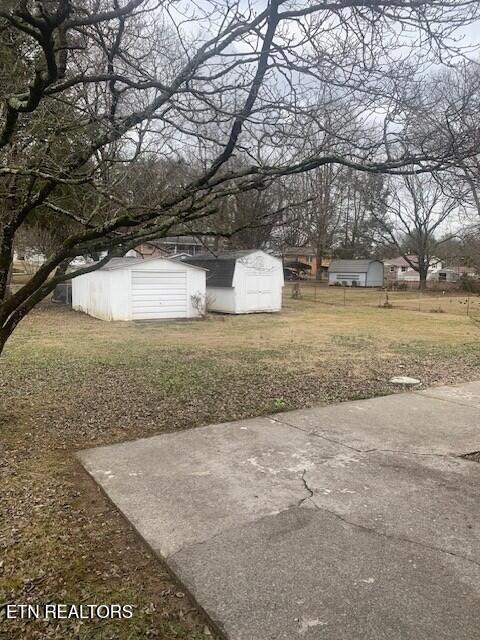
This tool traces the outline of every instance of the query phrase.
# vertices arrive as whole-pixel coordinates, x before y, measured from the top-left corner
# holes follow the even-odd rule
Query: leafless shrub
[[[300,283],[296,282],[295,282],[292,287],[291,294],[291,298],[294,299],[299,299],[303,296],[301,296],[301,292]]]
[[[216,299],[212,295],[206,294],[196,293],[191,296],[191,301],[192,305],[202,318],[206,318],[210,307]]]

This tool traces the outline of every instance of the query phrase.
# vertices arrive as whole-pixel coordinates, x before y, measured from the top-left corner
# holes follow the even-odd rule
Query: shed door
[[[272,276],[268,274],[247,274],[247,309],[253,311],[267,311],[272,309],[273,307]]]
[[[131,270],[131,295],[132,319],[145,319],[166,318],[187,317],[187,289],[186,272],[170,271],[139,271]]]

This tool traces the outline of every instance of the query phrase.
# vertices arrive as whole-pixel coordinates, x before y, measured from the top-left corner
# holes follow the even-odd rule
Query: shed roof
[[[145,258],[139,257],[133,257],[113,258],[105,265],[99,268],[98,270],[105,271],[109,271],[118,269],[129,268],[149,262],[157,261],[170,262],[175,262],[163,257],[156,256],[154,257]],[[188,264],[191,268],[201,268],[200,266]]]
[[[247,249],[245,250],[230,250],[222,251],[218,253],[210,252],[199,253],[192,257],[196,258],[195,259],[199,258],[205,260],[209,260],[214,261],[221,260],[221,261],[233,259],[235,260],[246,256],[259,251],[263,251],[260,249]]]
[[[353,259],[351,260],[334,260],[329,267],[329,272],[337,272],[360,273],[366,273],[371,263],[377,262],[382,263],[378,260],[364,259]]]
[[[190,257],[185,257],[180,261],[208,270],[206,281],[208,286],[215,287],[232,287],[236,261],[241,258],[261,250],[254,249],[252,250],[245,250],[225,251],[218,254],[208,253],[200,254]]]

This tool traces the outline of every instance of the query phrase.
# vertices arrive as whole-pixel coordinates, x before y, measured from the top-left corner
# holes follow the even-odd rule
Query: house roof
[[[386,265],[391,266],[404,267],[411,268],[410,263],[402,256],[384,260]],[[418,263],[418,257],[415,255],[408,255],[409,261],[415,265],[419,264]],[[442,262],[441,260],[435,256],[431,256],[430,263]]]
[[[337,272],[360,273],[365,273],[368,271],[369,265],[375,262],[379,262],[381,265],[381,261],[377,260],[365,259],[359,259],[357,260],[353,259],[351,260],[334,260],[329,267],[329,272]]]
[[[312,247],[304,246],[306,247],[287,247],[283,252],[285,256],[316,256],[316,250]]]
[[[176,236],[167,236],[159,238],[155,242],[161,245],[164,244],[175,244],[197,246],[201,246],[205,244],[203,240],[197,236],[185,235],[178,235]]]
[[[249,249],[245,250],[232,250],[222,251],[218,253],[212,252],[214,251],[196,254],[194,257],[212,261],[221,260],[238,259],[259,251],[263,251],[260,249]]]
[[[216,255],[212,253],[197,254],[191,257],[188,256],[181,259],[182,262],[208,270],[206,281],[208,286],[215,287],[232,287],[236,261],[241,258],[262,250],[254,249],[252,250],[225,251]]]
[[[107,264],[103,266],[98,269],[100,271],[110,271],[114,270],[134,267],[138,265],[144,264],[148,262],[157,261],[162,261],[167,262],[172,261],[167,258],[157,256],[155,257],[144,258],[138,257],[134,257],[112,258]],[[187,266],[194,268],[201,268],[200,266],[188,264]]]
[[[406,267],[410,268],[410,263],[402,256],[397,257],[385,260],[385,264],[391,266]],[[413,255],[409,255],[408,257],[412,263],[416,264],[418,260],[417,256]]]

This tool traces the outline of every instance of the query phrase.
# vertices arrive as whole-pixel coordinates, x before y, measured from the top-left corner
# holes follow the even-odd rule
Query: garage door
[[[133,271],[131,273],[131,291],[132,319],[145,319],[166,318],[187,317],[187,285],[185,272],[147,271]]]
[[[267,311],[273,309],[272,276],[267,274],[247,274],[247,308],[251,311]]]

